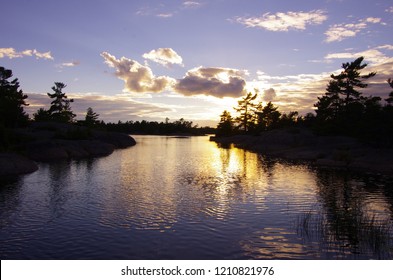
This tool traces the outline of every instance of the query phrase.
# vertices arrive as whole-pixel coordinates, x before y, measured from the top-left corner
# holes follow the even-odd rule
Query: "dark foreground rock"
[[[14,148],[20,154],[0,153],[0,175],[16,175],[29,173],[39,169],[33,161],[46,162],[50,162],[62,160],[98,157],[110,155],[116,148],[125,148],[130,147],[136,144],[135,140],[130,136],[126,134],[112,132],[96,131],[83,127],[67,124],[51,123],[33,123],[30,127],[13,131],[14,137],[18,142],[14,144]],[[6,164],[9,160],[10,164]]]
[[[114,145],[95,140],[53,140],[51,141],[45,140],[31,143],[27,144],[25,153],[27,157],[35,161],[48,162],[69,159],[78,159],[103,156],[106,156],[112,153],[116,147]]]
[[[232,144],[239,148],[255,151],[269,157],[280,158],[291,160],[296,160],[307,161],[317,166],[321,166],[359,171],[366,171],[391,175],[393,174],[393,150],[385,148],[368,145],[354,138],[338,136],[319,136],[306,129],[281,129],[279,130],[267,131],[258,136],[239,135],[228,137],[212,137],[211,140],[224,145],[228,145]]]
[[[136,141],[133,138],[126,134],[115,132],[104,132],[98,131],[93,133],[95,139],[102,142],[110,144],[116,147],[117,148],[125,148],[136,145]]]
[[[27,158],[17,154],[13,153],[0,153],[0,177],[11,176],[30,173],[36,171],[38,168],[37,164],[33,161]]]

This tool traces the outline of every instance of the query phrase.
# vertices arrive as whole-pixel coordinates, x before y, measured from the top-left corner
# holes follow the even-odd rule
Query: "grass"
[[[310,209],[300,214],[295,221],[295,228],[297,232],[305,242],[316,242],[320,244],[320,250],[328,252],[336,251],[338,247],[342,254],[349,252],[362,258],[393,259],[393,230],[392,223],[388,220],[379,220],[376,215],[368,215],[360,211],[352,211],[349,213],[344,211],[336,213],[319,213],[314,209]]]

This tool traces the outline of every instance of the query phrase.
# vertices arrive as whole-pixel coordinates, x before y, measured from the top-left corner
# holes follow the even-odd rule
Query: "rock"
[[[46,162],[62,160],[69,158],[67,151],[64,148],[54,141],[45,140],[43,141],[34,142],[26,144],[26,153],[27,157],[33,160]]]
[[[97,131],[93,133],[93,135],[94,139],[113,145],[117,148],[125,148],[133,146],[136,144],[136,141],[130,136],[126,134],[114,132],[105,132]]]
[[[95,131],[86,127],[70,124],[65,124],[53,122],[34,122],[28,127],[13,130],[14,135],[18,140],[15,146],[20,153],[26,156],[26,157],[11,153],[2,153],[0,159],[0,175],[15,175],[28,173],[36,170],[39,168],[33,161],[48,162],[71,159],[80,159],[84,158],[106,156],[111,154],[115,148],[126,148],[135,145],[136,141],[130,136],[126,134],[111,132]]]
[[[38,168],[37,164],[33,161],[27,158],[17,154],[13,153],[0,153],[0,176],[14,176],[24,174],[31,173],[37,170]]]
[[[68,159],[79,159],[83,158],[92,157],[106,156],[111,154],[114,150],[115,146],[110,144],[95,140],[52,140],[50,141],[44,141],[29,143],[26,147],[26,155],[31,159],[36,161],[47,162],[63,160]]]
[[[105,156],[109,155],[114,151],[115,147],[115,146],[110,144],[95,140],[79,140],[78,143],[89,155],[91,157]]]
[[[221,138],[213,137],[210,140],[226,145],[234,144],[237,147],[257,152],[270,157],[275,157],[290,160],[295,160],[308,161],[318,166],[323,166],[333,168],[348,169],[356,171],[364,171],[380,173],[391,175],[393,172],[393,149],[379,149],[363,143],[356,139],[350,137],[336,136],[322,136],[314,135],[309,129],[280,129],[264,132],[260,136],[242,135]]]
[[[90,155],[90,153],[83,148],[79,141],[61,140],[57,140],[57,144],[58,142],[61,146],[63,150],[64,149],[68,156],[68,158],[76,159],[80,159],[89,157]]]

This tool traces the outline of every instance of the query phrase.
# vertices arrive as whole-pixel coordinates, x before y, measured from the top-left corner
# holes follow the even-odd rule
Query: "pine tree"
[[[55,82],[55,86],[51,87],[54,92],[53,94],[49,93],[47,93],[50,98],[54,100],[51,102],[51,106],[49,110],[49,114],[51,115],[51,119],[55,121],[64,122],[69,123],[67,122],[72,122],[76,115],[72,112],[70,104],[75,100],[71,99],[68,99],[65,93],[61,91],[67,86],[63,83],[57,82]]]
[[[220,121],[218,125],[217,124],[217,129],[216,136],[228,136],[232,134],[234,129],[234,123],[233,119],[231,115],[228,111],[225,110],[220,117]]]
[[[100,115],[93,111],[93,110],[90,106],[87,110],[85,118],[85,124],[88,126],[93,126],[99,123],[98,118],[99,116]]]
[[[48,110],[46,110],[43,108],[39,108],[36,113],[33,114],[34,120],[38,122],[50,121],[51,120],[51,116]]]
[[[25,100],[27,97],[19,87],[18,78],[11,81],[7,81],[12,77],[12,71],[4,68],[5,67],[0,67],[0,124],[6,127],[13,128],[22,125],[26,124],[28,120],[28,115],[24,111],[23,106],[28,106]]]
[[[387,103],[388,106],[393,106],[393,91],[391,91],[388,98],[386,99],[385,99]],[[390,87],[393,89],[393,79],[389,78],[387,81]]]
[[[239,123],[239,127],[245,131],[246,133],[250,131],[255,125],[256,121],[254,112],[257,105],[252,102],[257,98],[257,94],[253,95],[250,91],[245,97],[238,101],[238,107],[234,108],[236,111],[240,113],[240,114],[235,120]]]
[[[365,75],[361,75],[360,71],[364,69],[368,64],[363,63],[364,57],[358,57],[355,61],[348,63],[343,63],[342,65],[343,71],[337,75],[332,74],[324,96],[318,98],[318,102],[313,106],[317,107],[316,111],[317,117],[320,121],[335,120],[342,117],[348,120],[349,116],[359,114],[364,108],[364,104],[367,99],[363,97],[361,92],[357,90],[368,86],[364,81],[376,75],[376,72],[371,72]]]
[[[360,71],[364,69],[367,65],[366,63],[362,64],[364,57],[359,57],[354,61],[350,63],[343,63],[342,67],[344,70],[338,75],[331,74],[331,78],[338,84],[335,87],[339,94],[344,95],[344,102],[346,107],[352,102],[357,102],[360,100],[361,94],[356,88],[366,88],[368,85],[362,81],[377,75],[375,72],[371,72],[365,75],[361,75]]]
[[[278,107],[275,107],[272,102],[268,102],[265,107],[261,106],[260,107],[261,109],[257,112],[256,113],[258,117],[258,126],[259,130],[264,131],[262,130],[267,130],[275,128],[278,123],[280,119],[281,114],[278,110]]]

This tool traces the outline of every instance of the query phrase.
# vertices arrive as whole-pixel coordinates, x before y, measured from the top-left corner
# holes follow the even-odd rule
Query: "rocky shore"
[[[239,135],[228,137],[211,137],[211,141],[214,141],[223,145],[228,145],[232,144],[236,147],[245,149],[260,153],[268,157],[280,158],[295,161],[307,161],[314,165],[327,167],[385,174],[389,175],[393,175],[393,149],[366,144],[354,138],[338,136],[322,136],[316,135],[307,129],[290,128],[292,129],[286,129],[274,130],[265,132],[258,136]]]
[[[19,129],[13,132],[15,141],[13,149],[18,152],[12,152],[0,153],[0,176],[12,176],[30,173],[38,169],[36,162],[50,162],[71,159],[77,159],[106,156],[111,154],[116,148],[126,148],[136,144],[135,140],[129,135],[115,132],[96,131],[83,127],[68,124],[50,123],[35,123],[27,128]]]

